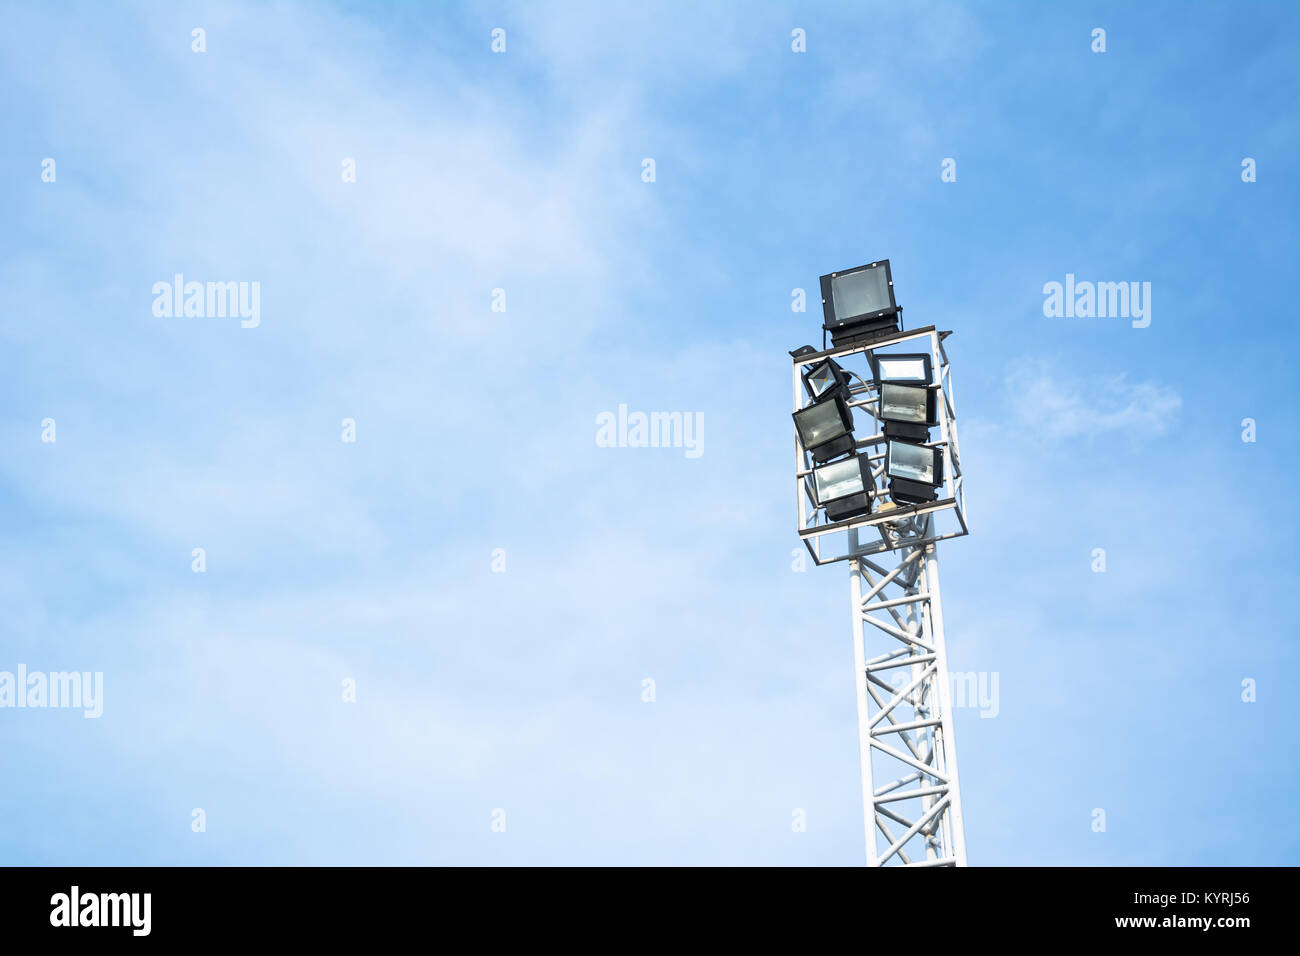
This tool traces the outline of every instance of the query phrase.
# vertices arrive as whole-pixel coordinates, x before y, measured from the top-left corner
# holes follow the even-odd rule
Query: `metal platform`
[[[868,434],[856,441],[856,451],[867,453],[881,501],[887,501],[884,473],[885,440],[877,414],[878,398],[872,382],[871,357],[876,354],[929,351],[941,399],[938,403],[938,439],[928,445],[942,448],[945,479],[934,502],[873,510],[870,514],[831,523],[817,507],[808,480],[812,470],[796,430],[795,437],[795,478],[799,536],[817,565],[848,560],[855,554],[877,554],[897,548],[895,527],[914,518],[929,518],[930,542],[961,536],[968,532],[951,372],[943,341],[949,334],[931,326],[892,335],[869,343],[803,354],[792,360],[794,411],[806,406],[801,374],[809,367],[826,358],[833,358],[857,380],[850,387],[849,405],[854,419],[854,435]],[[849,548],[850,532],[868,530],[868,534],[859,534],[855,550]]]

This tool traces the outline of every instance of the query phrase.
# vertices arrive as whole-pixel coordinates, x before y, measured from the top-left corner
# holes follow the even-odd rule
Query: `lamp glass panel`
[[[927,420],[927,390],[923,387],[892,384],[885,383],[881,387],[881,405],[880,418],[889,421],[924,424]]]
[[[832,296],[835,316],[840,321],[890,308],[889,291],[884,267],[876,267],[834,277],[831,282]]]
[[[834,439],[846,433],[836,401],[834,400],[810,406],[797,413],[796,422],[805,448],[812,448]]]
[[[890,441],[889,446],[889,477],[908,479],[927,484],[935,484],[935,449],[901,442]]]
[[[830,387],[835,384],[836,380],[831,366],[827,363],[815,369],[808,379],[814,397],[820,396]]]
[[[925,364],[921,359],[899,359],[880,356],[877,360],[880,380],[926,382]]]
[[[862,471],[858,458],[854,457],[814,469],[815,488],[818,501],[823,503],[865,491],[862,475]]]

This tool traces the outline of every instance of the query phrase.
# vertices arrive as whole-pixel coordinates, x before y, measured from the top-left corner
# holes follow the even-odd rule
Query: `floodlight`
[[[890,439],[887,444],[885,473],[890,481],[890,495],[898,503],[923,503],[935,500],[938,487],[943,482],[942,454],[939,448]]]
[[[875,336],[898,329],[898,308],[895,301],[889,260],[882,260],[855,268],[820,276],[820,284],[824,315],[824,329],[831,332],[833,342],[837,346],[859,338]]]
[[[827,519],[833,521],[869,513],[875,488],[867,455],[856,455],[852,457],[815,468],[812,473],[815,497],[818,504],[824,508]]]
[[[853,451],[855,442],[851,433],[853,423],[850,410],[842,398],[836,396],[827,401],[816,403],[793,413],[794,422],[804,449],[811,453],[814,462],[821,463]]]
[[[814,366],[802,376],[805,389],[812,401],[821,402],[838,395],[848,398],[848,375],[834,359],[827,358]]]
[[[887,438],[899,438],[925,442],[929,437],[929,428],[937,423],[936,390],[922,386],[885,382],[880,385],[878,417],[883,421],[883,432]]]
[[[910,353],[906,354],[881,354],[873,356],[872,361],[873,371],[876,384],[891,382],[903,384],[928,385],[932,380],[931,356],[927,353]]]

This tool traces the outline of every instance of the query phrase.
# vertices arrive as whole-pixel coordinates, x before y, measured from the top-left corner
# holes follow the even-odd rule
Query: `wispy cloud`
[[[1158,382],[1134,382],[1124,373],[1088,375],[1077,375],[1061,368],[1060,363],[1037,359],[1017,362],[1006,377],[1005,386],[1013,413],[1022,425],[1050,438],[1086,437],[1106,433],[1125,433],[1137,437],[1151,437],[1165,434],[1177,420],[1183,400],[1176,389]]]

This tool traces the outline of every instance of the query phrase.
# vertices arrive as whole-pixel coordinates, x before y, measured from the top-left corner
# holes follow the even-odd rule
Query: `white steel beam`
[[[892,569],[879,564],[881,557],[850,559],[850,605],[852,611],[868,865],[967,865],[954,739],[951,699],[935,543],[927,540],[927,528],[922,527],[900,542]],[[873,779],[896,780],[893,784],[874,789]],[[887,692],[884,696],[871,688],[874,683]],[[896,747],[885,741],[904,741]]]

